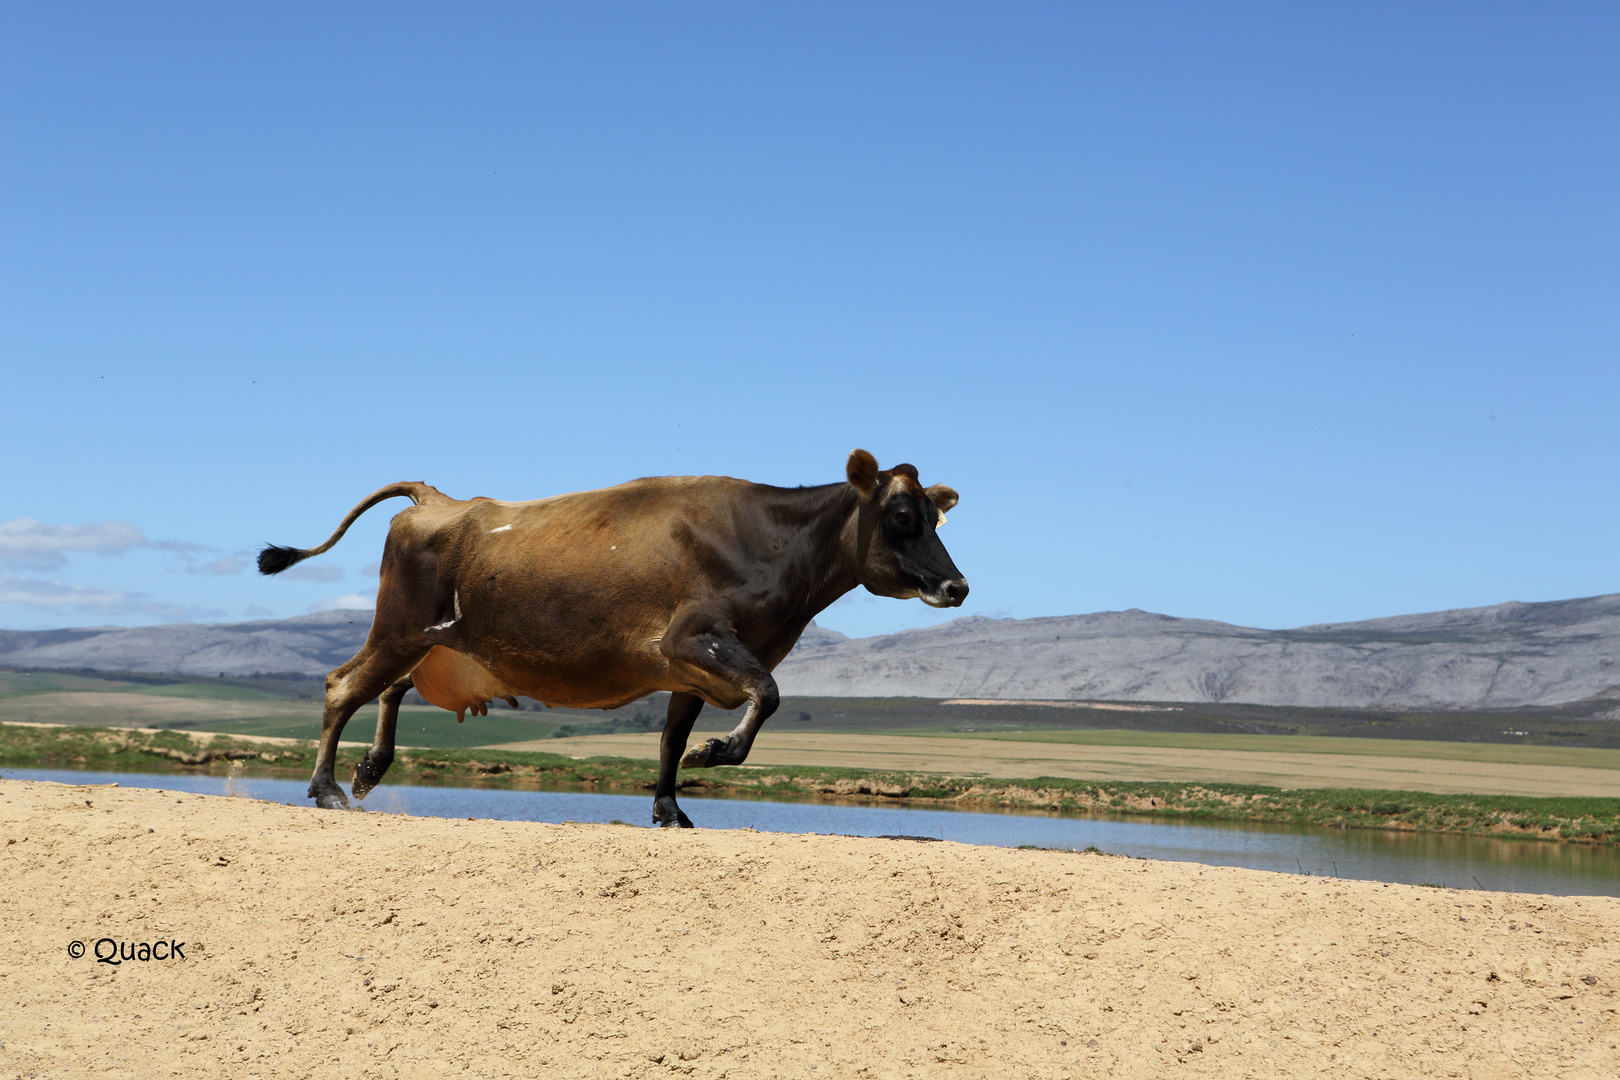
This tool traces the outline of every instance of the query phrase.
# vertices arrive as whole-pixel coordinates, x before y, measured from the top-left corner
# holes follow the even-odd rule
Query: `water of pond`
[[[682,797],[682,807],[701,827],[862,836],[906,835],[999,846],[1030,845],[1081,850],[1089,846],[1117,855],[1379,881],[1563,895],[1620,895],[1620,851],[1583,845],[1379,831],[1179,823],[1063,815],[1045,815]],[[651,797],[577,792],[384,785],[363,804],[366,810],[422,816],[551,822],[650,822]],[[56,770],[5,769],[0,778],[143,787],[216,795],[229,794],[300,806],[308,806],[307,781]]]

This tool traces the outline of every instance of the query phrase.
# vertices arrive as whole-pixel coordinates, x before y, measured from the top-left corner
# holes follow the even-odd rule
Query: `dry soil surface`
[[[1090,855],[895,840],[411,818],[125,788],[0,781],[0,1075],[31,1077],[988,1077],[1309,1076],[1614,1077],[1620,1058],[1620,900],[1437,890]],[[143,959],[130,945],[176,942],[183,957]],[[127,960],[97,963],[115,947]]]
[[[754,744],[748,759],[751,766],[824,766],[1014,779],[1047,776],[1102,782],[1142,781],[1249,784],[1285,788],[1344,788],[1538,796],[1620,797],[1620,768],[1354,754],[1174,748],[868,734],[815,734],[769,731]],[[501,744],[500,749],[545,751],[583,757],[602,755],[657,759],[660,734],[586,736]],[[1594,751],[1589,756],[1610,765],[1612,751]]]

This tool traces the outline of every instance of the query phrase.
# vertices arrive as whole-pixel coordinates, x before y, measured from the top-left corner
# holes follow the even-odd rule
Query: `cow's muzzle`
[[[969,593],[969,586],[965,579],[958,578],[943,582],[933,590],[920,593],[921,599],[930,606],[938,608],[960,607]]]

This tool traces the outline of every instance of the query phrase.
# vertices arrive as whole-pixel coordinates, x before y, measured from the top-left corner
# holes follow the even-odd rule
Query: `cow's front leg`
[[[762,688],[757,696],[751,695],[742,719],[736,727],[724,737],[710,738],[686,751],[680,762],[683,767],[694,768],[744,764],[756,736],[764,721],[777,710],[779,702],[779,693],[773,678],[767,673],[765,677],[768,685]]]
[[[766,668],[729,630],[705,626],[701,620],[688,620],[691,630],[666,634],[661,645],[667,654],[721,679],[746,694],[748,705],[741,722],[727,736],[709,739],[685,752],[680,761],[681,766],[693,768],[743,764],[760,728],[779,706],[779,692],[774,679]]]
[[[693,824],[676,802],[676,777],[679,763],[692,726],[705,703],[694,694],[677,692],[671,695],[666,722],[661,739],[660,767],[656,789],[653,816],[654,824],[661,827],[693,828]]]

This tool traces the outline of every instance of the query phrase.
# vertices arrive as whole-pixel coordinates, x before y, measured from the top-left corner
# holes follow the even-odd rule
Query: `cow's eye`
[[[912,518],[910,512],[905,510],[901,510],[896,513],[894,520],[896,527],[902,530],[906,530],[910,528],[912,524]]]

